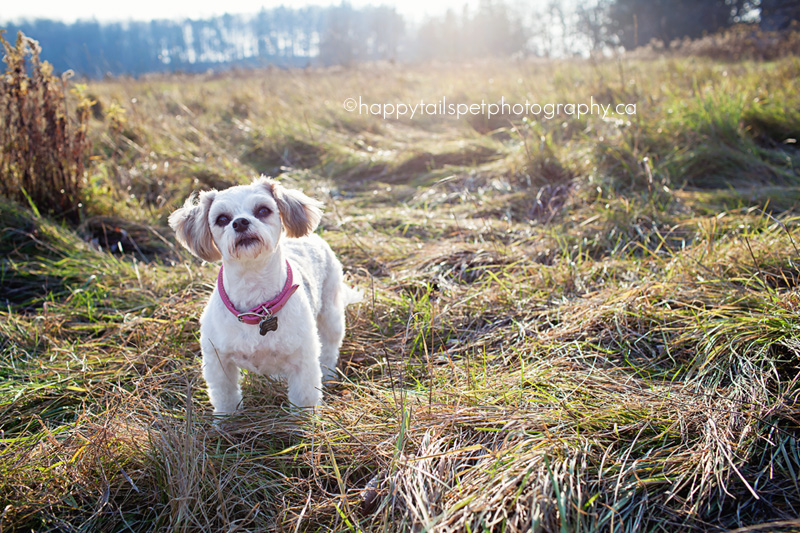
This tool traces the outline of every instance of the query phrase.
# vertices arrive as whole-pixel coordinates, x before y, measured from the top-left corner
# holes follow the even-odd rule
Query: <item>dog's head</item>
[[[209,261],[237,261],[257,258],[264,254],[272,254],[278,245],[283,229],[289,237],[300,237],[315,231],[321,216],[321,203],[308,197],[300,191],[287,189],[274,180],[262,176],[249,185],[234,186],[223,191],[208,191],[190,197],[183,206],[170,215],[169,224],[176,233],[178,241],[199,258]]]

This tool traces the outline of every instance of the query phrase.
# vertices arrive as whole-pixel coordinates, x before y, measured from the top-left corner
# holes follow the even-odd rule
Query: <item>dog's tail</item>
[[[344,302],[345,307],[351,304],[359,303],[359,302],[363,301],[363,291],[357,288],[351,287],[345,283],[342,283],[341,288],[341,292],[342,298]]]

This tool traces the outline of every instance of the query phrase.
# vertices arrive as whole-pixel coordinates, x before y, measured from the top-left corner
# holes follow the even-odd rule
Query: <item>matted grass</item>
[[[91,123],[94,148],[84,223],[75,228],[57,225],[16,204],[2,203],[0,276],[7,305],[0,312],[0,529],[5,530],[482,531],[795,531],[800,529],[800,340],[800,229],[796,138],[798,61],[791,57],[774,63],[718,63],[690,58],[591,63],[578,61],[429,67],[375,66],[346,71],[281,71],[91,83],[88,91],[112,113]],[[262,171],[325,201],[327,208],[319,233],[338,251],[350,281],[365,292],[364,302],[348,309],[348,333],[342,350],[340,383],[325,393],[325,407],[300,420],[287,410],[285,386],[255,375],[246,376],[244,409],[218,426],[213,425],[200,373],[197,321],[216,271],[176,249],[165,218],[192,190],[243,182]],[[451,98],[455,101],[636,102],[635,117],[507,117],[495,123],[428,116],[390,120],[345,112],[342,101],[358,95],[373,103]]]

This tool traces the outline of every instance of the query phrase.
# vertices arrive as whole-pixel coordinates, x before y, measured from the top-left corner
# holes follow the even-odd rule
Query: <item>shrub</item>
[[[5,50],[6,70],[0,82],[0,194],[16,201],[32,203],[42,212],[77,223],[79,217],[80,195],[88,144],[86,130],[92,103],[78,86],[71,91],[77,96],[77,103],[73,118],[69,117],[67,99],[65,93],[70,72],[59,77],[53,74],[52,65],[40,59],[40,48],[37,42],[19,33],[14,47],[7,42],[0,31],[0,42]]]
[[[752,25],[740,24],[693,40],[688,38],[673,41],[667,46],[663,42],[656,40],[629,53],[629,57],[640,57],[644,58],[661,55],[667,52],[676,56],[704,57],[724,61],[759,60],[763,61],[774,60],[783,57],[800,55],[800,24],[794,21],[789,28],[781,31],[766,31]]]

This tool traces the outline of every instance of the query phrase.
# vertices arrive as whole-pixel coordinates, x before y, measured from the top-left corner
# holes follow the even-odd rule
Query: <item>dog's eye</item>
[[[271,209],[265,206],[261,206],[256,210],[255,215],[259,218],[264,218],[268,216],[272,213]]]
[[[217,226],[223,227],[227,225],[230,221],[230,217],[226,215],[222,214],[217,217],[215,222]]]

